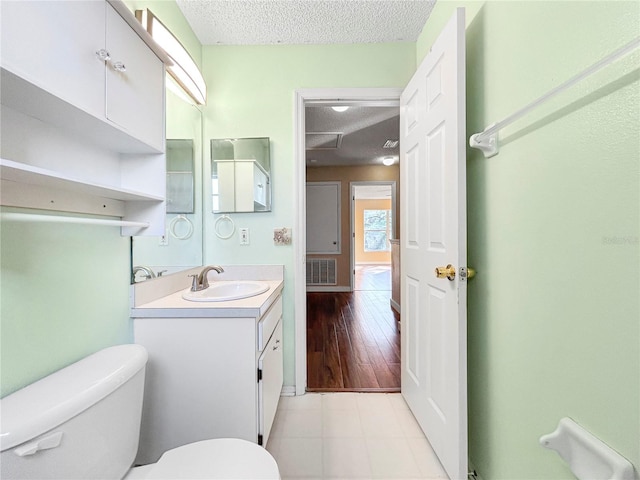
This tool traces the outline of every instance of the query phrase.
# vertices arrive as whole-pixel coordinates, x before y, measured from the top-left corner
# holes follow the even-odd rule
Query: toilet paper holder
[[[558,427],[551,433],[540,437],[540,444],[545,447],[556,451],[567,463],[573,474],[580,480],[637,480],[633,466],[628,460],[578,424],[570,418],[564,417],[559,422]]]

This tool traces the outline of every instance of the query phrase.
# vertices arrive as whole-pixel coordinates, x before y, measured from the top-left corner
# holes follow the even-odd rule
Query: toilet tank
[[[102,479],[122,479],[132,464],[137,453],[141,416],[147,351],[141,345],[119,345],[99,351],[32,384],[0,400],[0,476],[3,480],[14,479]]]

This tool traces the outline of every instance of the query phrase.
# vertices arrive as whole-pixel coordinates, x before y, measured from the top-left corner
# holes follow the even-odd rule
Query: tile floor
[[[281,398],[267,448],[277,460],[283,480],[303,479],[448,479],[436,456],[400,394],[366,393],[308,393],[302,396]]]

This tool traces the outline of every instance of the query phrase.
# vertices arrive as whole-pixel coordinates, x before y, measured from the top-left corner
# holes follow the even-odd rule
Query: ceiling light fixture
[[[136,17],[151,36],[166,53],[175,64],[171,66],[167,66],[167,71],[171,76],[197,104],[202,105],[206,103],[207,89],[204,79],[196,63],[184,47],[165,25],[148,9],[135,11]]]
[[[395,157],[391,156],[388,156],[383,158],[382,163],[386,166],[390,166],[394,164],[395,162]]]
[[[349,106],[332,106],[331,108],[335,111],[340,113],[344,112],[349,109]]]

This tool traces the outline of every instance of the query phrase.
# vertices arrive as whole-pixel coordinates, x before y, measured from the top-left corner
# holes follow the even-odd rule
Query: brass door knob
[[[445,267],[436,267],[435,269],[435,273],[437,278],[446,278],[452,281],[455,279],[456,272],[456,268],[454,267],[450,264],[449,264]]]

